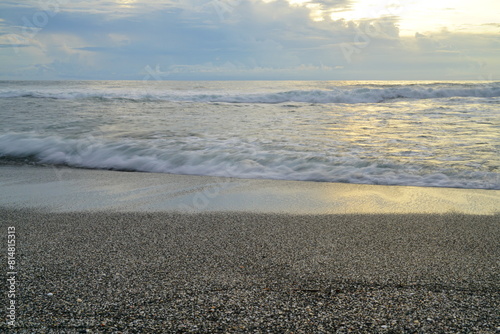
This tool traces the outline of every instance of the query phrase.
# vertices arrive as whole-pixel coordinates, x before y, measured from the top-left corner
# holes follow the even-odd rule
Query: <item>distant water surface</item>
[[[314,81],[186,82],[164,81],[0,81],[0,164],[64,165],[84,168],[257,178],[374,184],[495,189],[500,189],[500,82],[359,82]]]

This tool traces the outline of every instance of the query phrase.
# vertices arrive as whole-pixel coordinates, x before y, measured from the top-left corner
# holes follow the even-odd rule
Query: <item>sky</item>
[[[221,0],[0,0],[0,79],[35,80],[81,79],[88,80],[399,80],[500,80],[500,0]]]

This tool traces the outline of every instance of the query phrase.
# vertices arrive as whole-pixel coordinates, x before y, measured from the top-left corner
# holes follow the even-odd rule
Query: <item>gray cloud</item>
[[[477,68],[469,66],[477,57],[498,67],[498,60],[493,56],[498,53],[499,38],[491,36],[475,36],[442,32],[431,35],[416,34],[414,38],[402,38],[399,34],[398,17],[392,16],[356,22],[341,20],[333,21],[329,17],[317,22],[311,20],[309,8],[301,6],[291,6],[283,0],[266,3],[258,0],[215,0],[149,1],[143,0],[129,6],[118,6],[116,2],[82,1],[61,2],[57,11],[49,12],[38,7],[6,2],[0,4],[2,19],[0,23],[0,78],[32,77],[37,78],[142,79],[147,73],[146,68],[161,68],[163,77],[170,79],[405,79],[425,78],[435,79],[439,76],[457,76],[456,79],[477,77]],[[346,0],[319,0],[311,2],[332,10],[346,8],[351,4]],[[39,27],[26,27],[26,20],[32,22],[38,17]],[[447,62],[455,65],[443,67]]]

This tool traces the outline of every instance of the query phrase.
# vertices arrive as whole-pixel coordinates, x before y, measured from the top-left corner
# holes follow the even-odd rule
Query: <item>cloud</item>
[[[392,79],[435,78],[440,75],[449,76],[450,72],[441,64],[453,61],[455,67],[470,69],[452,72],[472,79],[477,73],[469,64],[473,58],[483,58],[488,63],[499,65],[493,54],[498,54],[498,39],[491,36],[471,36],[443,31],[430,35],[417,34],[412,38],[399,36],[399,17],[391,16],[355,21],[333,20],[327,15],[320,21],[311,20],[311,9],[306,6],[294,6],[284,0],[265,1],[255,0],[202,0],[168,1],[138,0],[134,2],[114,1],[60,1],[45,10],[31,2],[22,4],[7,2],[0,4],[2,19],[0,23],[0,72],[3,78],[29,77],[38,78],[113,79],[141,79],[150,74],[147,69],[159,69],[158,74],[167,79]],[[353,4],[348,0],[313,0],[309,3],[320,6],[325,10],[344,10]],[[482,55],[475,52],[463,57],[472,47],[481,49]]]

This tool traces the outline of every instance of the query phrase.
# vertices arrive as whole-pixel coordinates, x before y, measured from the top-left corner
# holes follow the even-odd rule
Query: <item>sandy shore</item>
[[[394,189],[402,199],[398,202],[388,189],[367,186],[367,194],[347,191],[329,195],[331,208],[349,198],[362,198],[366,208],[382,209],[386,201],[396,213],[280,213],[282,209],[300,201],[301,192],[319,192],[309,183],[285,183],[262,181],[263,188],[248,180],[235,181],[210,199],[214,203],[233,192],[249,200],[249,210],[229,210],[242,205],[241,197],[221,210],[194,208],[192,213],[175,209],[153,210],[145,204],[150,200],[156,209],[170,197],[174,202],[212,188],[195,178],[151,175],[141,179],[136,173],[109,174],[91,171],[77,171],[68,179],[49,180],[39,169],[23,170],[24,178],[9,167],[0,172],[0,182],[17,200],[9,200],[5,193],[0,198],[0,225],[5,236],[9,225],[16,228],[16,327],[13,333],[80,333],[89,332],[128,333],[181,332],[330,333],[334,332],[401,333],[494,333],[500,331],[500,266],[500,215],[483,213],[498,192],[466,191],[455,192],[475,203],[478,214],[460,213],[461,198],[433,197],[443,199],[440,203],[458,213],[414,213],[397,213],[405,198],[424,198],[428,188]],[[284,193],[283,200],[269,197],[276,210],[252,210],[252,191]],[[45,188],[45,197],[21,191]],[[318,212],[327,207],[326,200],[317,203]],[[302,209],[306,211],[309,205],[306,197]],[[5,263],[7,252],[3,251],[0,259]],[[160,193],[166,187],[172,190],[167,194]],[[9,329],[3,322],[0,331]],[[102,199],[99,205],[94,205],[96,199]],[[81,203],[71,204],[77,198]]]

